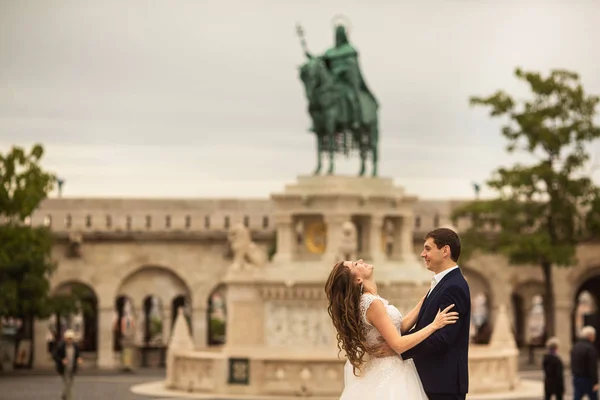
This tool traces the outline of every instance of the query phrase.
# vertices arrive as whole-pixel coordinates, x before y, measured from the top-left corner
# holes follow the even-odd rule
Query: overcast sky
[[[392,177],[411,193],[424,198],[472,197],[471,181],[483,181],[497,165],[510,162],[496,121],[489,119],[485,111],[469,108],[469,95],[490,94],[498,88],[521,94],[524,88],[512,77],[515,65],[546,72],[552,67],[578,70],[588,92],[600,93],[600,60],[597,43],[600,36],[600,4],[596,1],[428,0],[424,1],[336,0],[325,1],[189,0],[0,0],[0,153],[15,145],[27,146],[40,141],[46,148],[45,166],[66,180],[65,196],[190,197],[266,197],[300,174],[310,173],[315,165],[315,138],[306,131],[310,124],[297,68],[304,60],[295,31],[296,21],[303,24],[310,50],[318,54],[333,44],[331,17],[341,12],[352,20],[351,41],[358,47],[364,77],[380,102],[380,175]],[[358,171],[358,159],[339,159],[338,172],[351,175]]]

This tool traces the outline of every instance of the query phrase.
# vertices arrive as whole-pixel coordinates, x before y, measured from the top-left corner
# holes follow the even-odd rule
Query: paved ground
[[[132,394],[129,387],[137,384],[156,381],[162,379],[164,371],[139,371],[134,374],[114,374],[99,375],[87,374],[76,378],[74,389],[74,400],[156,400],[149,397]],[[0,399],[5,400],[59,400],[61,386],[58,376],[47,374],[13,374],[9,376],[0,376]],[[537,371],[523,371],[522,378],[541,380],[543,375]],[[566,383],[570,394],[570,379],[567,375]],[[565,400],[569,400],[572,396],[567,396]],[[160,400],[169,400],[164,398]]]
[[[85,376],[77,377],[74,384],[74,399],[97,400],[148,400],[151,398],[132,394],[129,389],[133,385],[158,379],[156,377],[128,376]],[[61,384],[57,376],[13,376],[0,378],[0,399],[5,400],[60,400]]]

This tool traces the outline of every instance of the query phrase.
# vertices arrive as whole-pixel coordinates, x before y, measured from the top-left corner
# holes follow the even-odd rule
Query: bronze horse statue
[[[376,100],[368,93],[361,90],[358,94],[358,100],[361,111],[361,117],[358,124],[352,124],[353,119],[352,110],[341,86],[336,80],[326,64],[321,58],[311,57],[305,64],[300,67],[300,78],[305,87],[305,92],[308,102],[308,111],[313,122],[312,131],[316,134],[317,144],[318,162],[314,174],[319,175],[322,169],[322,156],[326,151],[329,155],[329,175],[334,174],[334,155],[339,152],[347,155],[353,150],[358,150],[361,161],[359,176],[364,176],[366,171],[366,159],[370,154],[372,163],[372,176],[377,176],[378,154],[378,106]]]

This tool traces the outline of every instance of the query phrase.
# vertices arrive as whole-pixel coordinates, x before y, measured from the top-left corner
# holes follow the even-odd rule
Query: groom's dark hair
[[[460,238],[457,233],[452,230],[448,228],[438,228],[428,232],[425,236],[425,240],[432,238],[438,249],[440,249],[445,246],[449,246],[451,255],[450,256],[454,262],[458,262],[460,256],[461,250],[461,242]]]

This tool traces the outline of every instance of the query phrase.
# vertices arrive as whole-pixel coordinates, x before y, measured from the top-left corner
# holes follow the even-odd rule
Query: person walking
[[[564,386],[564,372],[563,362],[557,354],[559,343],[558,337],[551,337],[546,344],[547,352],[544,356],[543,360],[544,384],[545,400],[551,400],[553,397],[557,400],[563,400],[565,391]]]
[[[62,377],[63,381],[62,400],[72,400],[72,390],[73,380],[78,368],[82,361],[80,354],[79,346],[74,341],[74,332],[71,330],[66,330],[64,334],[64,338],[56,347],[54,354],[54,360],[58,374]]]
[[[598,373],[597,369],[598,355],[595,345],[596,331],[594,327],[590,326],[584,326],[581,330],[580,335],[580,339],[573,347],[571,351],[571,369],[573,378],[574,400],[581,400],[585,394],[591,400],[598,400]]]

